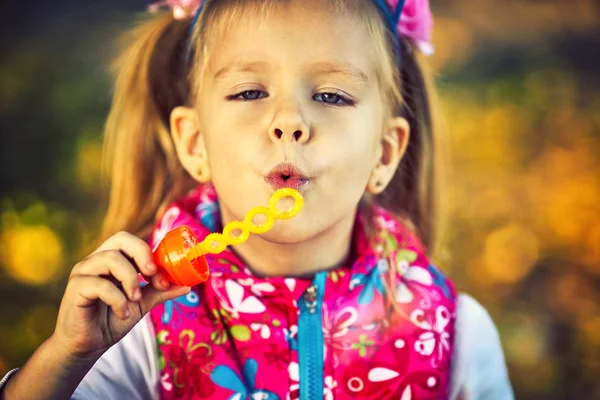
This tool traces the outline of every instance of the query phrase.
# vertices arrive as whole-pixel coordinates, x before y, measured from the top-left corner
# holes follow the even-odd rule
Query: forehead
[[[214,76],[232,64],[251,64],[255,67],[274,68],[289,66],[299,67],[312,63],[326,68],[340,66],[347,70],[368,75],[375,74],[375,59],[373,39],[366,25],[358,15],[350,10],[337,8],[327,1],[321,0],[292,1],[275,1],[269,6],[232,6],[222,11],[218,21],[209,28],[206,46],[208,51],[207,76]]]

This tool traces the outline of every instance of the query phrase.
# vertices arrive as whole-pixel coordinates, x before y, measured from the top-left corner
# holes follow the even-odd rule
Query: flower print
[[[221,308],[222,309],[211,309],[207,315],[201,317],[203,326],[212,326],[213,328],[209,338],[211,342],[217,345],[221,345],[227,342],[229,335],[230,335],[235,339],[239,341],[248,341],[250,338],[250,330],[246,325],[240,324],[235,324],[231,326],[228,326],[232,319],[231,314],[227,311]]]
[[[284,282],[290,292],[293,292],[296,286],[296,279],[292,278],[286,278],[285,277]]]
[[[232,319],[229,313],[222,309],[210,309],[208,313],[200,317],[202,326],[212,326],[212,331],[210,334],[210,341],[216,345],[221,345],[227,341],[227,332],[225,328],[226,323]]]
[[[234,392],[229,398],[229,400],[244,400],[249,398],[255,400],[279,400],[279,397],[274,393],[265,389],[258,389],[255,387],[256,383],[256,377],[258,370],[258,364],[255,359],[250,358],[245,362],[241,376],[239,375],[229,367],[224,365],[219,365],[215,367],[211,374],[212,381],[217,385],[223,388]]]
[[[444,295],[447,299],[451,299],[452,295],[447,281],[444,275],[433,265],[429,265],[427,269],[433,277],[433,281],[434,285],[442,289]]]
[[[334,396],[333,392],[336,387],[337,387],[337,383],[333,378],[332,376],[326,376],[324,380],[324,400],[333,400]]]
[[[398,228],[398,222],[395,220],[391,218],[387,218],[383,216],[379,215],[381,216],[377,216],[374,220],[375,225],[381,230],[385,232],[395,232]]]
[[[160,378],[160,382],[163,389],[167,392],[169,392],[173,390],[173,384],[170,379],[171,377],[172,376],[168,373],[163,373]]]
[[[291,383],[288,394],[286,398],[288,400],[294,400],[299,399],[299,367],[297,362],[291,362],[288,367],[288,372]]]
[[[374,346],[374,341],[370,339],[369,338],[368,340],[366,335],[362,334],[359,338],[359,342],[357,343],[353,343],[352,345],[352,349],[354,349],[358,350],[358,353],[361,358],[363,358],[367,355],[368,347]]]
[[[390,398],[399,399],[398,392],[398,388],[402,383],[405,371],[398,365],[391,365],[387,363],[381,363],[368,360],[354,359],[343,371],[341,386],[348,397],[353,398]]]
[[[333,347],[333,364],[336,368],[339,364],[339,358],[337,352],[334,350],[346,350],[351,349],[351,344],[347,338],[347,334],[351,330],[353,325],[358,321],[358,314],[356,309],[352,307],[346,307],[338,312],[331,318],[328,307],[325,303],[323,306],[323,332],[324,338],[323,342],[324,346],[324,357],[327,358],[329,349]]]
[[[241,270],[240,266],[228,259],[223,257],[218,257],[208,253],[207,257],[207,261],[210,266],[211,275],[214,277],[221,277],[225,273],[229,272],[234,273],[239,273]]]
[[[291,326],[290,326],[289,330],[285,328],[283,329],[286,340],[290,349],[293,350],[298,350],[298,336],[297,338],[298,327],[297,325],[293,325]]]
[[[263,282],[255,283],[253,278],[242,279],[237,281],[243,286],[250,287],[250,290],[255,296],[260,297],[265,293],[271,293],[275,291],[275,287],[271,283]]]
[[[160,330],[157,334],[157,340],[159,345],[170,345],[171,343],[169,332],[168,330],[164,329],[162,330]]]
[[[396,348],[402,355],[397,355],[404,363],[389,363],[376,361],[355,359],[344,370],[341,382],[341,389],[351,398],[375,398],[409,400],[414,399],[414,389],[419,388],[432,393],[425,398],[442,398],[442,392],[433,397],[434,392],[438,390],[440,380],[438,375],[429,371],[408,371],[408,348],[403,345]]]
[[[262,339],[269,339],[271,336],[271,327],[275,328],[280,326],[280,322],[276,319],[271,319],[270,315],[265,313],[263,316],[262,321],[258,321],[250,323],[250,327],[254,332],[259,332]]]
[[[348,344],[344,340],[345,336],[348,334],[349,330],[358,320],[358,313],[356,309],[352,307],[346,307],[338,312],[331,318],[328,307],[325,303],[323,306],[323,326],[324,342],[337,349],[344,350],[349,348]]]
[[[439,306],[435,311],[426,311],[419,309],[414,310],[411,314],[410,319],[413,323],[424,331],[418,335],[413,348],[422,356],[431,358],[431,363],[434,368],[443,369],[447,368],[450,349],[450,334],[447,330],[451,321],[450,314],[447,308],[443,306]]]
[[[171,341],[169,337],[169,331],[165,329],[159,331],[156,335],[157,342],[158,346],[158,353],[159,369],[162,370],[166,367],[166,362],[165,355],[163,350],[163,346],[167,346],[171,345]]]
[[[164,304],[164,311],[161,320],[163,324],[168,324],[172,323],[174,328],[178,328],[181,323],[181,315],[189,319],[197,319],[198,313],[194,309],[200,307],[200,297],[198,293],[194,288],[187,294],[171,300],[167,300]]]
[[[192,388],[189,386],[190,380],[195,391],[199,395],[204,395],[214,392],[214,387],[208,376],[211,362],[214,356],[211,346],[205,343],[194,343],[195,337],[195,333],[190,330],[183,330],[179,336],[179,343],[173,343],[168,347],[167,351],[169,355],[170,363],[173,367],[173,384],[175,388],[176,396],[184,396]],[[169,378],[164,378],[165,382]]]
[[[226,310],[231,313],[232,317],[236,319],[240,318],[239,312],[250,314],[258,314],[264,312],[266,308],[262,302],[252,295],[248,296],[244,298],[245,290],[240,284],[232,280],[225,280],[226,299],[218,291],[216,292],[221,299],[221,306]]]
[[[346,273],[347,272],[341,269],[339,270],[334,270],[329,273],[331,281],[334,283],[336,283],[344,277]]]
[[[272,318],[272,316],[266,313],[262,317],[262,321],[255,321],[250,324],[250,328],[255,332],[259,332],[262,339],[269,339],[271,336],[271,328],[275,328],[275,332],[277,333],[277,328],[281,327],[281,323],[279,319],[275,318]]]
[[[253,331],[255,331],[259,332],[262,339],[269,339],[271,335],[270,326],[265,323],[252,323],[250,326]]]
[[[376,253],[385,258],[392,252],[398,249],[399,245],[397,237],[390,232],[394,232],[397,228],[396,222],[389,220],[382,219],[378,222],[378,226],[380,230],[378,237],[375,238],[374,246]]]
[[[211,333],[210,339],[217,345],[224,344],[227,340],[229,336],[233,337],[237,341],[245,342],[249,340],[251,335],[250,330],[247,326],[241,324],[237,324],[227,328],[222,325]]]
[[[201,197],[201,201],[196,207],[195,212],[196,216],[200,221],[204,227],[205,227],[211,232],[215,232],[217,229],[217,217],[219,213],[219,209],[218,202],[210,198],[205,193]]]
[[[383,270],[387,270],[387,262],[384,260],[379,260],[374,268],[372,268],[367,274],[357,273],[352,275],[349,288],[352,290],[358,286],[362,285],[363,287],[358,298],[358,303],[361,305],[368,304],[373,301],[375,292],[377,292],[381,295],[383,295],[385,291],[385,286],[381,274]]]
[[[412,302],[414,295],[411,286],[415,283],[428,286],[432,284],[433,280],[432,276],[428,270],[420,266],[410,264],[417,259],[416,253],[408,250],[400,250],[396,256],[396,269],[400,276],[399,282],[397,282],[395,290],[395,300],[400,303],[406,304]]]
[[[290,356],[288,348],[282,347],[275,344],[270,344],[270,348],[264,354],[267,364],[273,364],[279,369],[285,369],[289,362]]]

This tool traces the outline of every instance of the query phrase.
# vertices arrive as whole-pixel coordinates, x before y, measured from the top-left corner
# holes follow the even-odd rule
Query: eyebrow
[[[367,84],[369,80],[367,75],[362,71],[351,64],[346,62],[332,61],[324,61],[322,62],[317,62],[311,66],[311,72],[316,75],[320,75],[339,74],[343,75],[352,79],[360,81]]]
[[[324,61],[315,63],[310,66],[309,71],[314,75],[322,75],[339,74],[364,83],[368,83],[368,76],[363,72],[349,63],[336,61]],[[227,65],[217,71],[214,76],[214,80],[219,80],[230,74],[249,73],[258,73],[267,71],[272,69],[272,65],[264,61],[238,61]]]
[[[258,61],[249,62],[245,61],[237,61],[239,62],[234,62],[227,65],[217,71],[214,76],[215,80],[223,79],[223,77],[229,74],[244,73],[256,73],[263,72],[271,68],[268,62]]]

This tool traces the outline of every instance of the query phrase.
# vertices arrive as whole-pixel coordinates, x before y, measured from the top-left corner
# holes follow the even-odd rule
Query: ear
[[[210,181],[211,177],[204,140],[200,132],[198,117],[196,111],[192,108],[180,106],[172,110],[170,117],[170,124],[171,134],[174,142],[177,155],[184,169],[196,180],[201,183],[205,183]]]
[[[378,160],[372,172],[367,185],[367,192],[373,195],[377,195],[384,191],[392,179],[406,150],[409,141],[410,129],[409,123],[405,118],[399,117],[393,117],[388,122],[387,127],[382,136],[381,141]]]

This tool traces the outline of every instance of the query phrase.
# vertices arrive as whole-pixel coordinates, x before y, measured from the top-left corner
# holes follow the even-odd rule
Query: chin
[[[260,235],[263,239],[271,243],[291,245],[307,241],[319,235],[320,231],[317,226],[307,224],[306,222],[290,220],[284,221],[277,221],[274,225],[272,229],[264,234]]]

